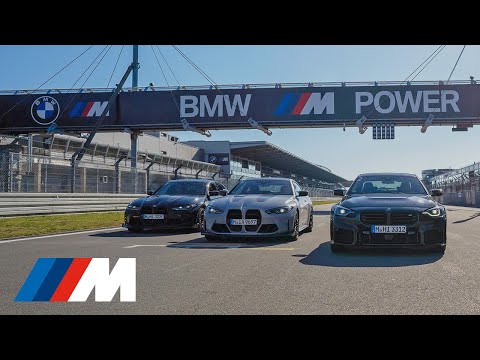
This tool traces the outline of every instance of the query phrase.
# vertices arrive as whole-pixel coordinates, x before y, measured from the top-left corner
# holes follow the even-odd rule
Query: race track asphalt
[[[264,241],[260,242],[227,242],[209,243],[197,232],[152,233],[132,234],[121,228],[106,230],[0,242],[0,314],[480,314],[480,209],[448,206],[448,245],[445,255],[424,252],[404,251],[360,251],[338,254],[331,253],[329,246],[329,205],[315,206],[314,232],[302,234],[297,242]],[[111,267],[119,257],[135,257],[137,262],[137,301],[132,303],[120,302],[118,291],[112,302],[94,302],[94,291],[84,303],[14,302],[16,296],[38,257],[109,257]]]

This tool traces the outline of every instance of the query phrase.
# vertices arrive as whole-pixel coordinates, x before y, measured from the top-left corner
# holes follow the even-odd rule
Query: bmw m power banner
[[[432,125],[454,125],[460,123],[480,124],[480,85],[474,84],[456,85],[413,85],[379,86],[307,87],[202,90],[154,91],[121,92],[105,119],[100,130],[104,131],[129,129],[148,130],[162,129],[169,130],[183,130],[182,119],[191,126],[206,129],[251,128],[249,118],[266,127],[326,127],[355,126],[357,121],[363,118],[368,123],[391,121],[397,126],[408,125],[423,125],[427,119],[433,115]],[[0,95],[0,133],[12,133],[49,131],[53,126],[64,131],[90,131],[107,105],[110,93],[94,93],[60,94]]]

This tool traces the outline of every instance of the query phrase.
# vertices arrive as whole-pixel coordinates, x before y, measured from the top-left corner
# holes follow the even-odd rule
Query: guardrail
[[[0,217],[11,216],[53,214],[107,211],[123,211],[130,202],[142,196],[139,194],[92,194],[60,193],[0,193]],[[338,200],[338,198],[320,197],[311,197],[312,201],[319,200]]]
[[[142,196],[138,194],[82,194],[60,193],[5,193],[0,195],[0,217],[7,216],[35,215],[60,213],[71,213],[105,211],[122,211],[132,201]]]

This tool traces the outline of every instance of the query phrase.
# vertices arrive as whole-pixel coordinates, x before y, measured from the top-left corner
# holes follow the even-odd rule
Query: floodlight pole
[[[131,145],[131,152],[130,150],[131,158],[131,175],[133,178],[133,188],[135,194],[137,191],[137,182],[138,182],[136,170],[137,168],[138,146],[138,131],[133,131],[130,133]],[[139,67],[138,58],[138,45],[133,45],[133,50],[132,67],[133,65],[132,74],[132,91],[136,91],[138,84],[138,71]]]

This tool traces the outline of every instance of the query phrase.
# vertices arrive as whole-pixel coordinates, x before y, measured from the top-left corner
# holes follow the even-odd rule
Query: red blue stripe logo
[[[85,302],[89,297],[91,292],[95,289],[95,301],[111,301],[120,288],[120,301],[136,301],[136,258],[120,258],[110,273],[109,258],[39,258],[16,297],[15,302]]]
[[[308,92],[306,93],[288,93],[284,95],[280,103],[276,109],[274,114],[278,116],[289,115],[300,115],[310,97],[313,94]]]
[[[23,302],[39,301],[60,302],[66,302],[69,298],[92,259],[90,258],[39,258],[14,301]]]
[[[69,113],[69,117],[80,117],[84,118],[88,117],[101,116],[102,112],[106,107],[108,103],[107,101],[94,101],[90,102],[77,102]],[[109,111],[106,115],[109,116]]]

